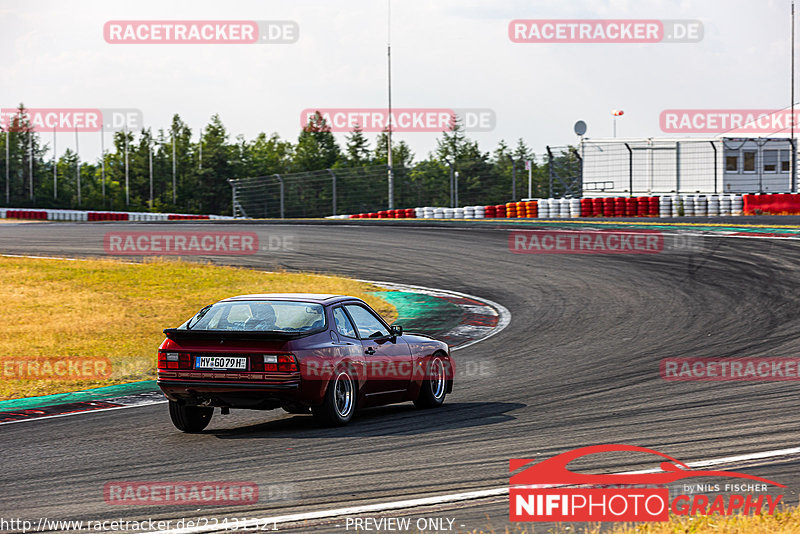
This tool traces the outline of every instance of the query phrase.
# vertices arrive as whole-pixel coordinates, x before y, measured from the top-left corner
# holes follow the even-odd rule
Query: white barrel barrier
[[[475,207],[473,206],[466,206],[463,208],[463,218],[468,219],[474,219],[475,217]],[[456,218],[458,218],[458,215],[456,215]]]
[[[424,207],[423,210],[423,218],[429,219],[434,218],[435,218],[436,208],[432,207]]]
[[[433,218],[441,219],[445,218],[445,212],[444,208],[434,208]]]
[[[559,209],[559,218],[570,218],[570,204],[569,199],[562,198],[558,199]]]
[[[682,209],[683,203],[681,197],[678,195],[673,195],[671,198],[671,209],[672,217],[678,217]]]
[[[443,217],[447,219],[453,219],[454,217],[454,209],[452,208],[443,208]]]
[[[708,198],[708,216],[715,217],[720,215],[720,199],[718,195],[713,195]]]
[[[731,216],[742,216],[743,212],[743,199],[742,195],[731,195]]]
[[[537,210],[538,218],[549,218],[549,203],[547,199],[539,199],[537,202]]]
[[[485,207],[483,206],[475,206],[475,218],[477,218],[481,219],[485,218]]]
[[[557,199],[547,199],[549,214],[550,218],[556,218],[560,217],[560,206],[558,203]]]
[[[693,217],[695,214],[695,208],[694,197],[690,195],[683,195],[682,198],[683,200],[684,216],[689,217]]]
[[[667,196],[659,196],[659,217],[666,218],[672,216],[672,204],[671,197]]]
[[[415,218],[424,218],[424,215],[425,209],[420,207],[416,207],[418,208],[415,208]]]
[[[463,219],[465,218],[465,209],[463,208],[455,208],[451,210],[453,211],[452,216],[448,218]]]
[[[569,204],[570,216],[573,218],[577,218],[581,216],[581,200],[578,198],[574,198],[569,200]]]
[[[720,216],[731,216],[731,196],[727,195],[719,195],[720,211]]]
[[[7,208],[0,208],[0,218],[6,218],[6,216]]]
[[[707,198],[705,195],[698,195],[694,197],[695,209],[695,216],[700,216],[704,217],[708,215],[708,211]]]

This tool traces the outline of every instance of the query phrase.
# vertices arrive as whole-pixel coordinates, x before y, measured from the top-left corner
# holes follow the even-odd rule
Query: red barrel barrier
[[[617,206],[615,198],[603,198],[603,211],[604,217],[617,217],[616,205]]]
[[[604,214],[604,198],[591,198],[592,204],[592,212],[594,216],[598,216],[602,217]]]
[[[529,218],[538,218],[538,201],[525,201],[526,217]]]
[[[407,208],[409,209],[405,209],[405,218],[416,218],[416,212],[414,208]]]
[[[637,203],[637,216],[641,217],[645,217],[649,216],[650,212],[650,197],[636,197]]]
[[[648,215],[651,217],[658,217],[659,215],[660,198],[657,196],[649,197],[649,206]]]
[[[490,206],[484,206],[484,214],[485,218],[495,218],[497,215],[496,206],[492,205]]]
[[[626,199],[623,197],[616,197],[612,200],[614,200],[615,212],[615,216],[620,217],[625,217],[627,213],[626,206]]]
[[[638,216],[639,212],[639,197],[628,197],[625,199],[626,207],[626,216],[630,217],[634,217]]]
[[[581,211],[581,217],[589,217],[594,216],[594,204],[593,199],[585,198],[580,199]]]
[[[507,217],[506,206],[501,204],[502,205],[497,205],[495,206],[496,210],[496,218],[505,218]]]

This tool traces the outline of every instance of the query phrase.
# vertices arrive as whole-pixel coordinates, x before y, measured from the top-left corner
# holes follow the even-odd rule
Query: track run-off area
[[[453,353],[456,361],[484,362],[474,374],[461,377],[442,409],[420,412],[409,403],[367,410],[345,428],[318,428],[309,416],[235,410],[228,416],[215,415],[207,431],[193,436],[174,430],[164,403],[0,426],[1,469],[0,515],[34,520],[170,520],[206,517],[291,517],[277,526],[279,531],[345,531],[344,513],[374,516],[400,502],[389,515],[452,517],[454,532],[508,525],[508,460],[514,458],[548,458],[571,449],[597,444],[622,443],[655,449],[692,465],[717,465],[781,482],[786,504],[797,505],[800,486],[800,398],[796,381],[669,381],[662,379],[658,363],[666,357],[795,357],[800,347],[800,227],[796,218],[737,218],[719,225],[676,225],[653,221],[650,230],[693,233],[701,247],[661,254],[513,254],[508,247],[510,230],[539,226],[499,221],[480,223],[408,221],[263,221],[204,223],[9,223],[0,226],[0,254],[76,257],[108,257],[103,240],[108,232],[254,232],[262,246],[255,255],[197,255],[198,260],[262,270],[311,271],[460,292],[498,303],[510,311],[510,324],[498,334]],[[259,484],[262,498],[257,504],[240,506],[119,506],[105,503],[103,485],[115,481],[249,481]],[[652,468],[636,457],[622,455],[582,462],[582,471],[623,472]],[[574,230],[590,223],[558,221],[540,226]],[[193,288],[175,287],[175,299]],[[326,509],[342,512],[323,517]]]

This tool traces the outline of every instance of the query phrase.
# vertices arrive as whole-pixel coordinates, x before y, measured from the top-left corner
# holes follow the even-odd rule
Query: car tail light
[[[297,372],[298,368],[294,355],[290,354],[278,354],[277,359],[278,371],[285,372]]]
[[[296,360],[293,354],[265,354],[253,356],[252,364],[252,371],[277,372],[297,372],[298,368]]]
[[[157,369],[191,369],[191,355],[188,353],[183,353],[159,351]]]

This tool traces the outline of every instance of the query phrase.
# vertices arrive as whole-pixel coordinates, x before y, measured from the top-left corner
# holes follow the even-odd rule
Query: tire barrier
[[[87,221],[91,222],[100,221],[164,221],[187,220],[209,220],[232,219],[234,217],[213,215],[174,214],[164,213],[134,212],[108,212],[73,210],[40,210],[5,208],[0,208],[0,218],[26,220],[71,221]]]
[[[548,219],[586,217],[621,218],[662,217],[708,217],[754,215],[800,215],[800,193],[773,193],[769,194],[728,194],[722,195],[688,194],[659,196],[532,199],[485,206],[466,206],[457,208],[441,207],[421,207],[380,211],[376,212],[334,216],[334,218],[456,219],[513,218],[531,218]],[[150,220],[135,218],[139,216],[161,216],[169,220],[179,220],[216,217],[207,216],[164,214],[109,213],[89,212],[90,217],[130,216],[130,219],[92,218],[87,220]],[[36,211],[6,209],[7,215],[0,208],[0,217],[57,220],[77,220],[73,219],[55,219],[50,215],[54,210]],[[87,213],[62,210],[66,213]]]

